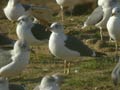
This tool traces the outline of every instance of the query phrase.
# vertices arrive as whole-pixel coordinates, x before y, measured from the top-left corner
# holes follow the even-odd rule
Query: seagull
[[[8,19],[8,20],[12,21],[16,21],[20,16],[25,15],[31,15],[31,10],[34,9],[47,9],[45,7],[32,5],[23,4],[22,5],[21,0],[8,0],[8,4],[7,5],[3,10],[5,15]]]
[[[95,56],[104,55],[101,53],[96,52],[91,49],[81,41],[78,39],[74,37],[67,35],[64,34],[64,29],[63,25],[57,22],[54,22],[50,27],[50,31],[53,33],[50,35],[49,42],[49,49],[51,53],[55,56],[59,58],[67,59],[71,59],[75,57],[86,56]]]
[[[101,40],[103,40],[103,29],[106,29],[106,26],[107,22],[112,14],[112,8],[118,5],[118,4],[117,0],[103,0],[105,1],[101,0],[98,0],[98,5],[101,5],[97,7],[87,19],[84,23],[84,26],[81,28],[83,29],[87,27],[88,26],[94,25],[100,29],[100,32]]]
[[[18,22],[17,26],[16,31],[18,38],[26,41],[30,44],[40,44],[47,41],[51,33],[46,31],[46,29],[47,27],[41,24],[35,23],[33,21],[34,19],[33,18],[29,16],[24,15],[18,18]]]
[[[28,45],[25,41],[21,40],[17,40],[14,45],[13,50],[7,51],[0,50],[1,51],[0,54],[0,77],[6,78],[17,75],[22,72],[25,68],[27,64],[28,65],[30,57],[30,50]]]
[[[118,43],[120,40],[120,34],[119,36],[120,30],[119,31],[120,25],[120,7],[117,7],[113,8],[112,12],[112,16],[110,18],[107,23],[107,27],[109,35],[115,42],[116,52],[117,55],[118,51]]]
[[[111,74],[111,78],[112,78],[114,86],[116,87],[114,88],[119,88],[117,87],[118,85],[118,83],[120,79],[120,57],[119,60],[117,64],[114,68]],[[118,89],[116,89],[116,90],[117,90]]]
[[[44,76],[41,81],[41,84],[35,87],[33,90],[60,90],[58,79],[60,77],[56,75],[49,76],[49,75],[46,76]],[[59,81],[60,81],[60,80],[59,79]]]

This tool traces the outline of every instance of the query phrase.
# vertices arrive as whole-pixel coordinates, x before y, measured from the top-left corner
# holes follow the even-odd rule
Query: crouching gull
[[[14,46],[13,50],[7,51],[2,51],[1,49],[0,56],[0,77],[4,77],[3,78],[14,76],[20,73],[25,69],[26,65],[28,65],[30,56],[30,50],[28,45],[25,41],[21,40],[17,40],[14,45]]]
[[[0,90],[26,90],[25,87],[26,86],[14,84],[9,84],[9,82],[7,78],[4,78],[0,77]]]
[[[26,41],[31,44],[40,44],[44,42],[48,41],[49,37],[51,33],[52,32],[47,32],[46,29],[47,27],[43,25],[36,23],[33,22],[34,19],[32,17],[25,15],[22,16],[18,18],[18,22],[17,26],[16,31],[18,38]]]
[[[41,84],[35,87],[33,90],[60,90],[59,83],[62,83],[60,81],[62,80],[58,80],[61,78],[59,76],[55,75],[50,75],[52,76],[48,75],[46,76],[44,76],[41,81]]]
[[[116,0],[103,0],[105,1],[101,0],[103,1],[99,0],[98,0],[98,4],[102,6],[98,6],[87,19],[84,23],[84,26],[81,28],[83,29],[87,27],[88,26],[94,25],[100,29],[100,32],[101,40],[103,40],[103,29],[106,29],[106,25],[108,20],[109,20],[109,18],[112,14],[112,8],[116,6],[117,4],[118,6],[118,1]]]
[[[113,8],[112,12],[112,16],[110,18],[107,23],[107,27],[109,34],[110,37],[114,40],[115,40],[116,52],[116,56],[118,53],[118,42],[120,41],[120,37],[119,32],[120,34],[120,28],[119,30],[120,26],[120,7],[116,7],[114,8]]]
[[[32,8],[33,9],[42,9],[43,10],[48,9],[48,8],[41,6],[30,5],[24,4],[21,3],[21,0],[8,0],[8,4],[7,5],[3,10],[5,14],[5,15],[8,19],[8,20],[12,21],[16,21],[20,16],[25,15],[30,15],[31,13],[30,14]]]
[[[100,56],[105,54],[97,52],[96,52],[92,50],[86,45],[81,41],[74,37],[65,35],[64,33],[64,29],[63,25],[59,24],[61,23],[55,22],[50,26],[50,31],[53,33],[50,35],[49,42],[49,49],[51,53],[55,56],[59,58],[68,59],[75,58],[73,57],[88,56]]]

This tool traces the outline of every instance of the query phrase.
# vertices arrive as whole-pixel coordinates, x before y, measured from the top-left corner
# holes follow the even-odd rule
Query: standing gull
[[[33,22],[33,18],[29,16],[24,15],[20,17],[19,17],[17,26],[16,30],[18,38],[26,41],[31,44],[38,44],[36,43],[41,44],[41,43],[43,39],[43,43],[45,41],[46,43],[46,39],[47,41],[51,33],[46,31],[45,29],[48,28],[40,24],[38,24]]]
[[[116,7],[114,8],[113,8],[112,12],[112,16],[110,18],[107,23],[107,27],[109,34],[110,37],[114,40],[115,40],[116,52],[117,55],[118,51],[118,42],[120,42],[120,37],[119,32],[120,34],[120,28],[119,30],[120,26],[120,7]]]
[[[59,77],[55,75],[51,75],[53,76],[46,76],[42,78],[41,83],[41,84],[37,86],[32,90],[60,90],[59,83],[60,80],[58,80]],[[56,77],[57,77],[57,78],[56,79]]]
[[[1,49],[0,58],[0,76],[4,78],[14,76],[20,73],[22,72],[20,71],[23,71],[28,63],[29,63],[30,54],[30,50],[28,45],[25,41],[21,40],[17,40],[15,44],[14,43],[14,47],[13,50],[9,51],[2,51]]]
[[[74,37],[68,36],[64,34],[64,29],[63,25],[59,24],[61,23],[55,22],[50,26],[50,30],[52,33],[49,39],[49,49],[51,53],[55,56],[59,58],[67,59],[71,59],[75,57],[86,56],[98,56],[103,54],[101,53],[95,52],[92,50],[86,45],[81,41],[78,39]]]
[[[31,13],[30,14],[32,8],[33,9],[45,9],[45,8],[41,6],[42,7],[38,6],[23,4],[21,2],[21,0],[8,0],[8,4],[7,5],[3,10],[5,14],[5,15],[8,19],[8,20],[12,21],[16,21],[20,16],[25,15],[30,15]]]
[[[98,4],[102,6],[98,6],[87,19],[84,23],[84,26],[81,28],[83,29],[87,27],[88,26],[94,25],[100,29],[100,32],[101,40],[103,40],[103,29],[106,29],[107,20],[108,22],[110,15],[111,17],[112,12],[112,8],[116,6],[118,2],[116,1],[118,0],[103,0],[105,1],[101,0],[103,1],[99,0],[98,3]]]

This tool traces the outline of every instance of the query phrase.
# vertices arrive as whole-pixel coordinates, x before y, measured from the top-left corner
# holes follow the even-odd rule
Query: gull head
[[[17,21],[19,23],[17,24],[23,27],[26,27],[31,28],[33,25],[34,17],[26,15],[22,15],[24,16],[20,16]]]
[[[51,32],[59,33],[64,32],[64,26],[61,24],[57,22],[55,22],[51,24],[50,29]]]
[[[112,9],[112,16],[115,16],[120,15],[120,8],[118,7],[116,7]]]
[[[47,76],[43,77],[43,78],[41,82],[42,85],[42,83],[45,84],[54,83],[55,82],[55,78],[51,76]]]
[[[30,51],[29,46],[27,42],[23,40],[17,40],[14,45],[14,52],[17,52],[15,53],[20,52],[26,52]]]
[[[48,76],[48,75],[44,77],[43,77],[41,81],[41,83],[39,87],[41,88],[45,88],[52,87],[53,88],[58,87],[58,85],[55,78],[52,76]]]

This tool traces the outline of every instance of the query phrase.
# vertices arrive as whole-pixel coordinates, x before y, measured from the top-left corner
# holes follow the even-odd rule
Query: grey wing
[[[40,85],[36,86],[33,90],[40,90],[39,86]]]
[[[0,68],[10,63],[11,61],[12,63],[11,56],[12,56],[10,52],[11,51],[8,51],[0,50]]]
[[[39,40],[48,40],[50,36],[51,32],[48,32],[45,30],[47,27],[43,25],[36,23],[35,22],[31,30],[31,31],[35,38]]]
[[[102,20],[104,14],[103,10],[101,6],[97,7],[87,19],[85,22],[86,25],[93,25],[97,24],[100,20]]]
[[[86,45],[81,41],[78,39],[74,37],[68,36],[67,35],[67,40],[65,42],[65,46],[70,49],[76,51],[78,51],[79,52],[81,56],[92,56],[93,54],[93,50],[92,50]]]

